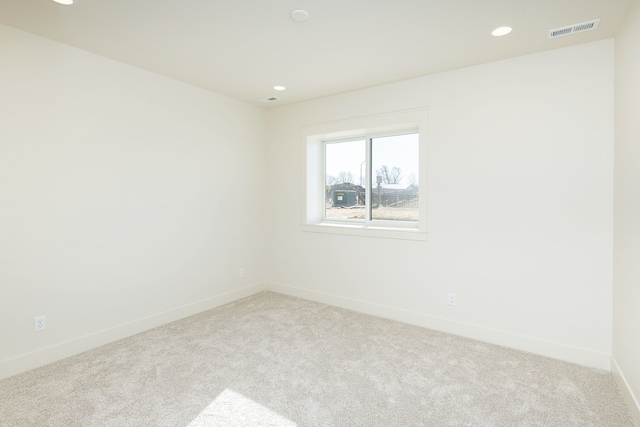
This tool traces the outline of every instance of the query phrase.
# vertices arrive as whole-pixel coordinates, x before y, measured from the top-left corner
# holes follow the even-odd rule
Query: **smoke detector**
[[[276,97],[269,97],[265,98],[259,99],[259,102],[264,103],[269,103],[274,102],[280,100]]]
[[[297,22],[303,22],[309,19],[309,15],[308,11],[302,9],[291,10],[290,15],[291,19]]]
[[[550,39],[568,35],[580,32],[588,31],[597,29],[600,19],[590,21],[581,23],[555,29],[549,30],[548,38]]]

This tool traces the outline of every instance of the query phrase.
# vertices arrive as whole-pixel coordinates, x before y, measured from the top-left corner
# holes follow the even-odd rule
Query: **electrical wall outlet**
[[[43,331],[46,329],[46,315],[42,315],[40,316],[34,317],[34,332],[38,332]]]
[[[456,305],[456,294],[454,293],[449,293],[448,298],[448,304],[454,306]]]
[[[241,278],[245,277],[245,268],[243,267],[241,267],[239,271],[239,277]]]

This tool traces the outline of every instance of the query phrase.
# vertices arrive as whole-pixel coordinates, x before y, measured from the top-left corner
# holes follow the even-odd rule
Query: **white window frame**
[[[427,241],[427,128],[428,108],[416,109],[302,127],[301,134],[306,147],[305,152],[303,181],[304,185],[302,230],[306,232],[338,234],[371,237]],[[419,217],[418,222],[408,221],[345,221],[324,219],[325,207],[325,154],[324,143],[328,141],[345,140],[357,138],[368,138],[383,135],[412,132],[417,132],[419,136],[419,181],[420,195],[418,203]],[[367,177],[371,174],[369,161],[367,161]],[[369,195],[371,189],[367,188]]]

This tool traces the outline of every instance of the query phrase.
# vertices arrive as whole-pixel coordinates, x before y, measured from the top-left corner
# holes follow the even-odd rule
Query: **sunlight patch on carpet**
[[[235,391],[226,389],[215,398],[187,427],[224,426],[243,426],[286,427],[297,427],[297,424],[287,419],[267,408]]]

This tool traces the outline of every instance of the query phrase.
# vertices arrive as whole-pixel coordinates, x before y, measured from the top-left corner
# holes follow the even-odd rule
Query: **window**
[[[379,221],[403,221],[402,226],[408,226],[410,222],[417,223],[419,218],[419,135],[417,130],[359,138],[355,140],[323,141],[325,165],[324,171],[325,193],[324,220],[349,221],[364,223]]]
[[[426,181],[420,171],[426,168],[426,109],[408,111],[306,127],[302,129],[306,144],[306,184],[305,211],[303,230],[307,231],[420,240],[426,240]]]

